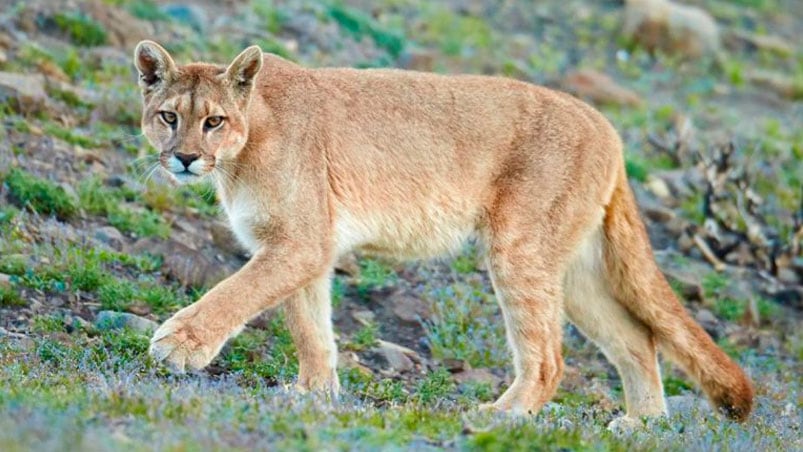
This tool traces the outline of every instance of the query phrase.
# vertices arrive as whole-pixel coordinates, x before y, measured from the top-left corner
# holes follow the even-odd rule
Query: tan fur
[[[333,261],[341,254],[358,248],[401,258],[425,258],[453,251],[470,236],[478,237],[485,247],[494,287],[501,306],[517,373],[512,384],[492,408],[534,413],[553,396],[562,375],[561,318],[563,312],[602,349],[623,376],[628,416],[655,415],[666,412],[655,347],[660,345],[695,377],[715,403],[739,420],[747,417],[753,394],[746,376],[687,315],[657,268],[625,176],[621,142],[612,126],[597,111],[571,96],[510,79],[474,76],[448,76],[391,70],[306,69],[249,47],[228,67],[197,63],[178,67],[161,47],[146,40],[134,52],[144,94],[143,131],[160,153],[166,171],[180,183],[211,176],[236,236],[253,252],[253,258],[239,271],[164,323],[153,336],[151,354],[177,369],[205,367],[251,317],[283,303],[288,325],[298,349],[301,389],[337,392],[336,350],[332,328],[329,283]],[[181,175],[176,154],[199,156],[194,174]],[[209,131],[201,126],[210,113],[225,116],[222,127]],[[179,117],[175,131],[160,117],[159,110],[169,110]]]

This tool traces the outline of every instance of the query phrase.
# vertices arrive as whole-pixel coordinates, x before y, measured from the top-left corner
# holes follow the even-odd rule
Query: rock
[[[653,175],[649,175],[646,180],[645,185],[653,194],[659,198],[663,199],[671,197],[671,191],[667,183],[662,179]]]
[[[375,323],[375,315],[372,311],[364,310],[352,312],[352,316],[356,321],[365,326],[371,325]]]
[[[10,288],[11,286],[11,275],[0,273],[0,287],[3,288]]]
[[[92,324],[86,320],[78,316],[74,315],[67,314],[64,318],[64,323],[67,328],[67,332],[80,331],[88,331],[92,329]]]
[[[737,50],[742,50],[741,48],[746,47],[752,50],[759,50],[771,52],[784,57],[788,57],[794,55],[795,51],[795,46],[791,43],[780,36],[759,34],[743,31],[732,31],[725,36],[726,43],[731,47],[737,47]]]
[[[153,321],[133,314],[113,311],[100,311],[97,315],[94,322],[95,327],[102,331],[114,330],[126,328],[143,333],[150,333],[158,327],[157,323]]]
[[[353,277],[358,277],[360,274],[360,268],[358,260],[354,253],[347,253],[347,254],[340,256],[337,260],[334,267],[337,272]]]
[[[7,102],[17,111],[24,114],[34,113],[42,111],[46,108],[47,98],[47,94],[45,90],[45,78],[40,74],[22,74],[7,72],[0,72],[0,102]]]
[[[712,312],[707,309],[700,309],[695,316],[696,321],[701,324],[714,324],[714,325],[718,323],[718,319],[716,317]]]
[[[746,73],[745,78],[748,82],[768,89],[782,97],[794,100],[803,99],[803,83],[797,81],[791,77],[781,74],[769,71],[761,70],[755,70]]]
[[[121,232],[116,228],[112,226],[105,226],[99,228],[95,231],[94,238],[107,245],[117,251],[122,251],[125,244],[125,238]]]
[[[573,72],[565,76],[562,80],[560,84],[563,89],[574,94],[578,97],[587,99],[597,104],[629,105],[634,106],[640,105],[642,102],[641,98],[634,92],[619,85],[607,75],[595,70],[587,69]]]
[[[679,54],[686,57],[695,58],[716,53],[720,47],[719,29],[714,19],[704,9],[672,2],[668,0],[626,0],[624,14],[623,35],[652,52],[659,50],[671,54]]]
[[[146,252],[155,255],[161,255],[164,259],[164,266],[167,272],[184,287],[211,287],[227,275],[226,267],[217,264],[208,258],[200,251],[194,250],[175,240],[165,240],[153,238],[142,238],[131,246],[131,254],[142,254]]]
[[[483,368],[479,368],[475,369],[468,369],[452,374],[452,378],[459,384],[464,384],[468,382],[485,383],[489,384],[493,389],[497,389],[502,382],[502,379],[494,374],[489,369]]]
[[[464,360],[458,359],[447,358],[442,360],[440,364],[449,371],[453,373],[460,372],[471,368],[470,364]]]
[[[428,304],[419,298],[405,294],[403,291],[397,291],[388,298],[390,304],[392,304],[392,312],[403,322],[410,324],[417,324],[423,319],[428,319],[431,313]]]
[[[12,332],[0,327],[0,338],[6,338],[8,339],[23,351],[29,351],[33,350],[36,346],[35,341],[30,337],[24,334],[20,333]]]
[[[244,256],[244,249],[237,240],[226,222],[218,220],[211,222],[210,229],[213,243],[223,251],[238,256]]]
[[[704,292],[702,286],[702,277],[712,271],[710,267],[699,261],[686,259],[676,252],[658,251],[655,254],[656,260],[665,276],[675,287],[679,289],[680,295],[684,300],[704,301]]]
[[[339,352],[338,357],[337,366],[341,369],[353,369],[368,377],[373,377],[373,371],[369,368],[360,363],[359,358],[354,352],[349,351]]]
[[[398,372],[408,372],[415,369],[414,356],[419,363],[421,359],[416,352],[408,348],[387,341],[379,340],[376,345],[371,351],[377,354],[387,362],[389,368]]]

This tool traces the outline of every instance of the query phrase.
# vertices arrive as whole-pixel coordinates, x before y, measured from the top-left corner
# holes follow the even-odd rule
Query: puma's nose
[[[175,152],[175,157],[184,165],[185,169],[189,169],[190,164],[200,157],[199,154],[188,154]]]

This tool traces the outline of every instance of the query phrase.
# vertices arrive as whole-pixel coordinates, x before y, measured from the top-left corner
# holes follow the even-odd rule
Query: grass
[[[79,12],[59,12],[54,15],[53,19],[57,27],[63,32],[76,44],[82,46],[98,46],[104,44],[107,39],[107,35],[106,31],[102,25],[83,13]]]
[[[385,50],[394,58],[399,56],[406,44],[404,37],[397,33],[389,30],[383,27],[361,11],[338,4],[334,4],[327,9],[327,14],[341,27],[350,34],[357,40],[361,39],[365,36],[372,38],[376,45]]]
[[[497,305],[491,294],[478,285],[464,285],[456,284],[442,289],[436,289],[431,292],[431,316],[425,322],[426,335],[432,355],[435,359],[453,359],[464,360],[474,367],[503,367],[507,364],[509,356],[506,350],[504,329]]]
[[[354,390],[360,384],[344,377],[345,393],[337,403],[290,392],[267,381],[226,376],[192,375],[173,378],[156,369],[146,357],[147,337],[128,331],[89,336],[73,332],[71,343],[62,343],[46,335],[34,339],[32,346],[22,347],[11,341],[0,341],[0,448],[6,450],[59,448],[68,440],[71,448],[134,449],[158,447],[173,450],[219,449],[244,450],[261,443],[281,450],[367,450],[376,448],[470,450],[701,450],[715,442],[732,450],[788,450],[800,440],[795,426],[781,417],[779,412],[796,397],[779,375],[767,375],[759,390],[768,397],[759,403],[755,417],[745,425],[734,424],[695,410],[673,414],[669,419],[650,421],[645,429],[626,436],[617,436],[604,429],[612,414],[583,406],[549,404],[537,417],[509,417],[473,411],[477,399],[463,393],[465,406],[456,402],[459,396],[446,371],[437,370],[420,379],[412,399],[394,381],[380,380],[369,390],[379,401]],[[228,353],[239,353],[233,346]]]
[[[52,182],[35,176],[23,170],[13,167],[2,179],[7,186],[13,202],[20,207],[44,215],[54,215],[62,220],[66,220],[74,216],[77,211],[75,201],[67,194],[65,190]]]
[[[78,194],[81,207],[87,212],[93,215],[105,216],[110,224],[124,233],[130,233],[139,237],[156,236],[164,238],[169,235],[170,228],[159,214],[148,209],[134,210],[124,206],[126,201],[133,201],[138,196],[123,189],[115,189],[104,186],[102,181],[97,178],[87,178],[78,185]]]

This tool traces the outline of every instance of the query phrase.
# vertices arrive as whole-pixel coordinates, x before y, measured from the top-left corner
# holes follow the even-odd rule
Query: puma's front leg
[[[163,361],[173,370],[183,372],[186,366],[196,369],[205,368],[218,353],[227,340],[239,332],[246,322],[266,309],[274,307],[287,297],[325,274],[329,270],[325,251],[295,242],[287,242],[262,249],[240,270],[216,286],[195,303],[182,309],[158,328],[151,341],[150,354],[158,361]]]
[[[286,322],[297,350],[299,369],[297,388],[302,391],[320,391],[336,396],[339,390],[339,382],[337,374],[337,351],[333,332],[330,292],[330,279],[327,275],[314,281],[287,299],[283,304]]]

